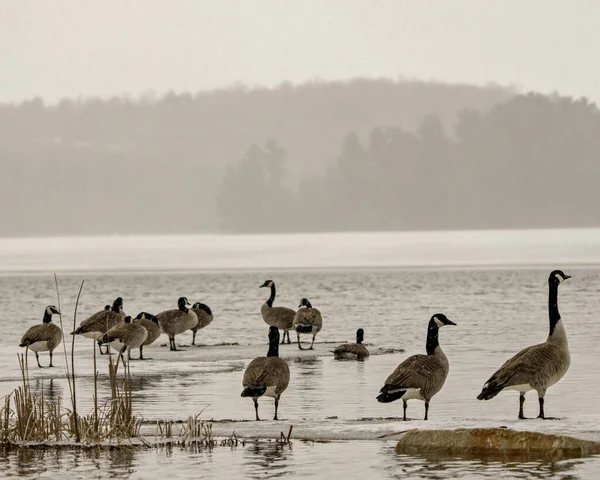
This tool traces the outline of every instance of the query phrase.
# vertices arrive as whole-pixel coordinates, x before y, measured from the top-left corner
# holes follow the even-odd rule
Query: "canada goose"
[[[162,332],[158,322],[158,318],[155,316],[146,312],[140,312],[134,320],[134,323],[142,325],[147,331],[147,338],[140,347],[140,353],[139,360],[144,360],[143,353],[143,347],[149,345],[153,343],[158,339]]]
[[[528,347],[522,350],[502,365],[485,384],[477,399],[482,400],[488,400],[494,397],[503,390],[515,390],[519,392],[519,419],[525,419],[523,408],[525,400],[525,393],[530,390],[536,390],[539,401],[539,413],[538,418],[545,419],[544,410],[544,397],[547,389],[559,381],[567,371],[570,365],[570,355],[566,333],[558,308],[558,286],[567,279],[571,277],[560,270],[553,270],[548,278],[549,290],[549,334],[545,343]]]
[[[287,343],[290,344],[289,330],[292,329],[292,326],[296,312],[290,308],[284,307],[273,307],[273,303],[276,295],[276,288],[274,282],[271,280],[267,280],[259,287],[261,288],[266,287],[271,289],[271,294],[268,300],[261,306],[261,313],[264,321],[269,325],[274,326],[283,331],[282,344],[285,342],[286,335],[287,333]]]
[[[429,402],[434,395],[441,390],[448,374],[449,368],[448,360],[439,343],[438,336],[439,328],[448,325],[457,325],[442,314],[436,314],[431,317],[428,326],[426,349],[427,355],[414,355],[404,360],[386,380],[377,397],[378,402],[387,403],[403,398],[403,420],[406,421],[407,401],[411,399],[425,400],[425,415],[424,420],[428,419]]]
[[[125,313],[123,311],[123,301],[122,297],[117,297],[109,309],[105,309],[92,315],[87,319],[80,323],[79,327],[71,335],[81,335],[87,338],[92,338],[97,340],[101,337],[112,327],[122,322],[125,317]],[[99,343],[99,349],[101,354],[108,353],[108,347],[106,352],[103,353]]]
[[[359,328],[356,333],[356,343],[349,343],[341,345],[337,347],[333,351],[335,359],[356,359],[360,360],[368,357],[370,353],[366,346],[362,344],[364,337],[364,332],[362,328]]]
[[[125,351],[129,351],[132,349],[141,347],[148,335],[146,328],[142,325],[138,323],[131,323],[131,316],[126,316],[124,322],[111,327],[99,340],[99,344],[108,344],[119,353],[120,358]]]
[[[43,368],[40,363],[38,352],[43,351],[49,351],[50,362],[49,367],[53,367],[52,360],[53,350],[60,344],[62,336],[60,328],[52,322],[52,314],[61,314],[55,306],[51,305],[46,307],[43,318],[43,323],[30,327],[23,336],[21,340],[20,347],[26,347],[35,352],[38,367]]]
[[[290,378],[290,371],[286,362],[278,356],[279,336],[279,329],[275,326],[271,326],[269,330],[269,349],[266,357],[258,357],[251,361],[245,371],[243,378],[243,390],[241,394],[242,397],[252,397],[255,407],[256,421],[260,420],[258,413],[258,398],[264,395],[275,398],[275,411],[274,420],[278,420],[278,405],[281,394],[285,391],[288,386]]]
[[[169,336],[170,346],[170,351],[178,351],[175,341],[175,336],[184,332],[196,326],[198,318],[194,312],[186,307],[190,304],[185,296],[178,299],[178,309],[169,310],[159,313],[157,316],[162,331]]]
[[[211,323],[213,319],[213,315],[211,309],[206,305],[197,301],[192,307],[193,312],[197,315],[198,319],[196,326],[192,328],[193,336],[192,345],[195,345],[195,340],[197,331],[207,326]]]
[[[313,349],[313,347],[316,335],[322,328],[322,317],[320,311],[317,309],[312,307],[311,303],[306,298],[302,298],[300,302],[299,309],[295,314],[293,322],[293,326],[297,334],[298,348],[303,350],[300,340],[300,334],[312,334],[312,342],[309,349]]]

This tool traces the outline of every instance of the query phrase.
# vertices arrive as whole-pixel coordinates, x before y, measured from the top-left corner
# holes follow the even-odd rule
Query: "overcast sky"
[[[0,0],[0,102],[13,102],[38,95],[51,102],[63,97],[123,94],[138,95],[151,92],[194,91],[230,86],[238,81],[248,85],[274,86],[286,80],[296,83],[312,79],[347,79],[359,76],[419,79],[482,84],[490,82],[549,92],[553,91],[600,101],[600,71],[598,49],[600,42],[600,2],[595,0],[571,2],[560,0],[435,1],[365,0],[181,0],[106,1],[56,0],[32,1]]]

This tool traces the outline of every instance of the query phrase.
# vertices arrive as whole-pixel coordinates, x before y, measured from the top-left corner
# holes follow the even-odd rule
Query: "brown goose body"
[[[346,359],[361,360],[370,356],[370,353],[366,346],[362,344],[364,333],[363,328],[357,330],[357,343],[349,343],[343,344],[337,347],[333,351],[335,359]]]
[[[198,319],[197,324],[191,329],[193,333],[192,345],[195,345],[195,340],[197,331],[209,325],[213,320],[213,314],[210,308],[206,305],[199,302],[197,302],[193,305],[191,310],[195,313]]]
[[[54,349],[61,343],[62,337],[62,332],[60,328],[52,322],[52,314],[59,314],[58,310],[53,306],[48,306],[45,310],[43,323],[30,327],[23,336],[20,343],[20,347],[25,347],[35,352],[37,362],[39,367],[42,368],[40,364],[38,352],[45,351],[49,351],[50,361],[49,367],[52,367],[52,354]]]
[[[287,344],[291,343],[289,336],[289,332],[293,327],[293,323],[296,312],[292,309],[285,307],[274,306],[273,304],[276,296],[276,290],[275,283],[271,280],[266,280],[260,287],[270,288],[271,294],[269,298],[261,307],[261,314],[264,321],[267,325],[276,327],[283,332],[281,340],[284,344],[287,335]]]
[[[295,313],[292,325],[297,334],[298,348],[303,349],[300,340],[300,334],[308,334],[312,335],[312,341],[309,349],[313,349],[315,338],[317,334],[322,328],[323,322],[321,312],[317,309],[312,307],[311,303],[305,297],[300,301],[299,310]]]
[[[146,329],[147,333],[147,338],[139,348],[140,349],[139,360],[145,360],[143,353],[143,347],[149,345],[153,343],[159,338],[162,333],[162,331],[159,325],[157,317],[153,315],[146,312],[140,312],[134,320],[134,323],[141,325]]]
[[[81,335],[87,338],[100,339],[110,328],[123,322],[126,316],[123,310],[123,301],[121,297],[118,297],[113,303],[112,307],[109,310],[105,309],[92,315],[85,320],[81,322],[79,326],[72,334],[77,335]]]
[[[121,351],[130,350],[142,346],[147,337],[148,333],[145,327],[137,323],[124,323],[113,326],[100,340],[102,344],[108,344],[117,351]]]
[[[160,313],[156,316],[162,331],[169,336],[170,344],[170,350],[174,351],[178,350],[175,343],[175,336],[195,327],[198,321],[198,317],[192,310],[188,309],[186,305],[190,305],[186,297],[180,297],[178,300],[178,309],[168,310]]]

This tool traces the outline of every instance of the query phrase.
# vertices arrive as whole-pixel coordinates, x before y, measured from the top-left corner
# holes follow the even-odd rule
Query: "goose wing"
[[[504,388],[517,385],[523,385],[530,384],[533,388],[537,385],[543,386],[544,381],[551,378],[559,372],[562,358],[560,349],[556,345],[544,343],[525,348],[505,362],[488,380],[484,386],[483,391],[488,390],[498,392]]]
[[[334,355],[348,354],[352,354],[365,357],[371,355],[365,345],[353,343],[354,344],[344,344],[337,347],[333,350]]]
[[[295,314],[293,322],[293,326],[300,325],[311,325],[319,330],[322,326],[322,318],[321,314],[319,310],[315,308],[300,308]]]
[[[32,344],[39,341],[47,341],[51,336],[51,332],[47,329],[45,324],[40,324],[31,327],[26,331],[21,340],[20,346],[24,347]]]
[[[385,385],[397,388],[423,388],[440,367],[440,362],[434,356],[418,354],[410,357],[403,361],[385,381]]]
[[[243,386],[258,387],[266,387],[275,386],[277,389],[277,393],[283,392],[287,387],[289,383],[290,375],[289,367],[285,361],[278,357],[257,357],[248,366],[243,377]]]

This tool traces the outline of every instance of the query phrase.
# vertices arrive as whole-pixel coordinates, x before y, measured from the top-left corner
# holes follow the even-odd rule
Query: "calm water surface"
[[[184,419],[203,410],[203,418],[214,419],[216,433],[273,438],[292,424],[297,439],[290,448],[263,440],[232,449],[219,447],[208,453],[183,450],[116,450],[103,452],[23,451],[4,453],[0,458],[2,476],[54,477],[67,471],[75,478],[100,478],[108,468],[114,478],[190,477],[200,472],[209,476],[226,475],[251,478],[267,478],[293,474],[327,479],[338,472],[352,478],[369,475],[375,478],[496,478],[501,474],[509,478],[592,478],[600,463],[596,458],[549,462],[529,459],[402,457],[393,452],[394,441],[375,440],[380,435],[415,427],[506,426],[577,435],[600,440],[598,365],[600,361],[598,317],[600,306],[600,269],[555,265],[574,277],[560,287],[559,306],[568,334],[573,361],[569,373],[546,395],[546,413],[562,420],[517,422],[518,397],[515,392],[500,395],[490,402],[478,402],[475,397],[493,370],[520,348],[544,341],[547,335],[547,277],[550,269],[439,270],[367,269],[356,270],[264,271],[163,274],[59,275],[64,331],[71,332],[76,295],[81,281],[85,280],[78,313],[78,322],[119,296],[124,296],[126,313],[134,315],[143,310],[155,313],[174,307],[179,296],[209,304],[216,315],[212,324],[198,334],[203,346],[169,353],[164,336],[144,353],[153,360],[132,363],[136,409],[151,425],[157,418]],[[252,400],[240,398],[242,371],[251,359],[267,352],[267,328],[260,316],[260,307],[270,292],[257,287],[268,277],[277,282],[277,304],[295,308],[304,295],[323,313],[324,327],[313,352],[300,352],[295,345],[281,346],[280,354],[290,364],[291,382],[280,403],[280,421],[253,422]],[[444,389],[432,400],[429,423],[422,422],[423,402],[409,402],[409,425],[396,420],[402,413],[401,403],[379,404],[374,399],[386,376],[409,354],[424,352],[426,325],[432,314],[442,312],[459,325],[441,330],[441,343],[450,360],[450,373]],[[0,395],[8,394],[18,383],[17,347],[24,330],[40,321],[45,305],[57,303],[52,275],[11,275],[0,277],[0,287],[4,297],[0,325],[4,333],[0,340]],[[68,397],[61,349],[55,351],[55,369],[38,369],[33,354],[30,358],[31,383],[50,397]],[[91,407],[92,344],[88,339],[76,338],[79,408],[85,411]],[[337,343],[352,340],[358,327],[365,328],[365,339],[374,355],[365,362],[335,362],[329,352]],[[108,398],[105,358],[100,359],[101,397]],[[272,418],[273,400],[260,401],[262,419]],[[526,415],[537,415],[537,402],[533,394],[526,403]],[[332,440],[327,443],[303,442],[301,438]],[[183,334],[178,342],[191,342],[191,334]],[[42,364],[48,364],[47,354],[42,353]]]

